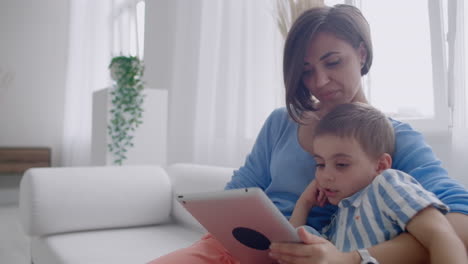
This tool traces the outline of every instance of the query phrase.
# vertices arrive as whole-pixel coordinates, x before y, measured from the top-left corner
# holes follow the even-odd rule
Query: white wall
[[[1,0],[0,5],[0,69],[14,73],[15,78],[9,87],[5,88],[0,87],[0,146],[46,146],[52,148],[52,155],[53,165],[59,165],[63,126],[64,93],[68,39],[68,0],[43,0],[39,1],[29,0]]]

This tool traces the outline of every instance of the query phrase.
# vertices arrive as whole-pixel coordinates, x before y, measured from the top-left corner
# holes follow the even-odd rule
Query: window
[[[324,1],[328,5],[343,3],[351,4],[360,8],[370,25],[374,51],[373,65],[370,72],[363,80],[365,92],[370,103],[396,119],[408,122],[420,130],[429,131],[448,130],[450,123],[450,110],[447,97],[448,85],[448,71],[447,66],[448,44],[445,36],[448,28],[447,17],[447,1],[418,0],[408,1],[404,0],[386,1],[358,0],[348,0],[344,1]]]
[[[142,0],[118,0],[114,2],[112,21],[113,32],[112,49],[113,54],[117,55],[121,54],[126,55],[137,56],[141,59],[143,59],[144,51],[144,33],[145,25],[144,27],[145,15],[145,2]]]

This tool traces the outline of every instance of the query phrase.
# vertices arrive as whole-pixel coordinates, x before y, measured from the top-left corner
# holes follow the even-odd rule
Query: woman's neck
[[[359,89],[354,97],[351,101],[352,102],[358,102],[368,104],[368,102],[367,98],[366,98],[364,93],[362,87],[360,88]]]
[[[310,115],[317,117],[317,119],[321,119],[324,116],[336,106],[337,105],[325,105],[321,106],[319,102],[318,106],[319,110],[311,113],[313,114]],[[368,104],[368,101],[364,94],[363,89],[361,88],[359,88],[355,95],[350,101],[349,103],[359,102],[362,103]]]

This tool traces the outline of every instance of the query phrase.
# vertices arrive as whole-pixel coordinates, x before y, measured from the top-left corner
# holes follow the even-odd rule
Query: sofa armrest
[[[20,184],[20,219],[25,233],[31,236],[39,236],[57,233],[98,229],[138,226],[155,224],[169,220],[172,203],[172,190],[170,181],[167,174],[160,166],[130,166],[108,167],[80,167],[58,168],[33,168],[25,172]]]
[[[167,168],[168,173],[172,182],[174,195],[191,193],[215,191],[223,190],[226,184],[232,177],[234,169],[232,168],[212,166],[193,164],[188,164],[181,163],[177,164],[173,164]],[[172,214],[174,220],[188,227],[205,233],[206,231],[191,214],[186,211],[177,201],[177,199],[173,199]]]

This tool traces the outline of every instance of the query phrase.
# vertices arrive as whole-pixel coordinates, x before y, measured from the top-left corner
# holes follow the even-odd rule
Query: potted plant
[[[111,59],[109,67],[113,84],[110,94],[111,101],[110,114],[110,120],[108,126],[108,132],[110,140],[108,144],[108,150],[113,156],[113,163],[117,165],[122,165],[123,161],[127,158],[126,154],[129,148],[133,147],[133,143],[134,133],[138,126],[142,123],[144,95],[143,92],[144,85],[142,79],[144,68],[143,62],[138,57],[130,56],[118,56]]]

